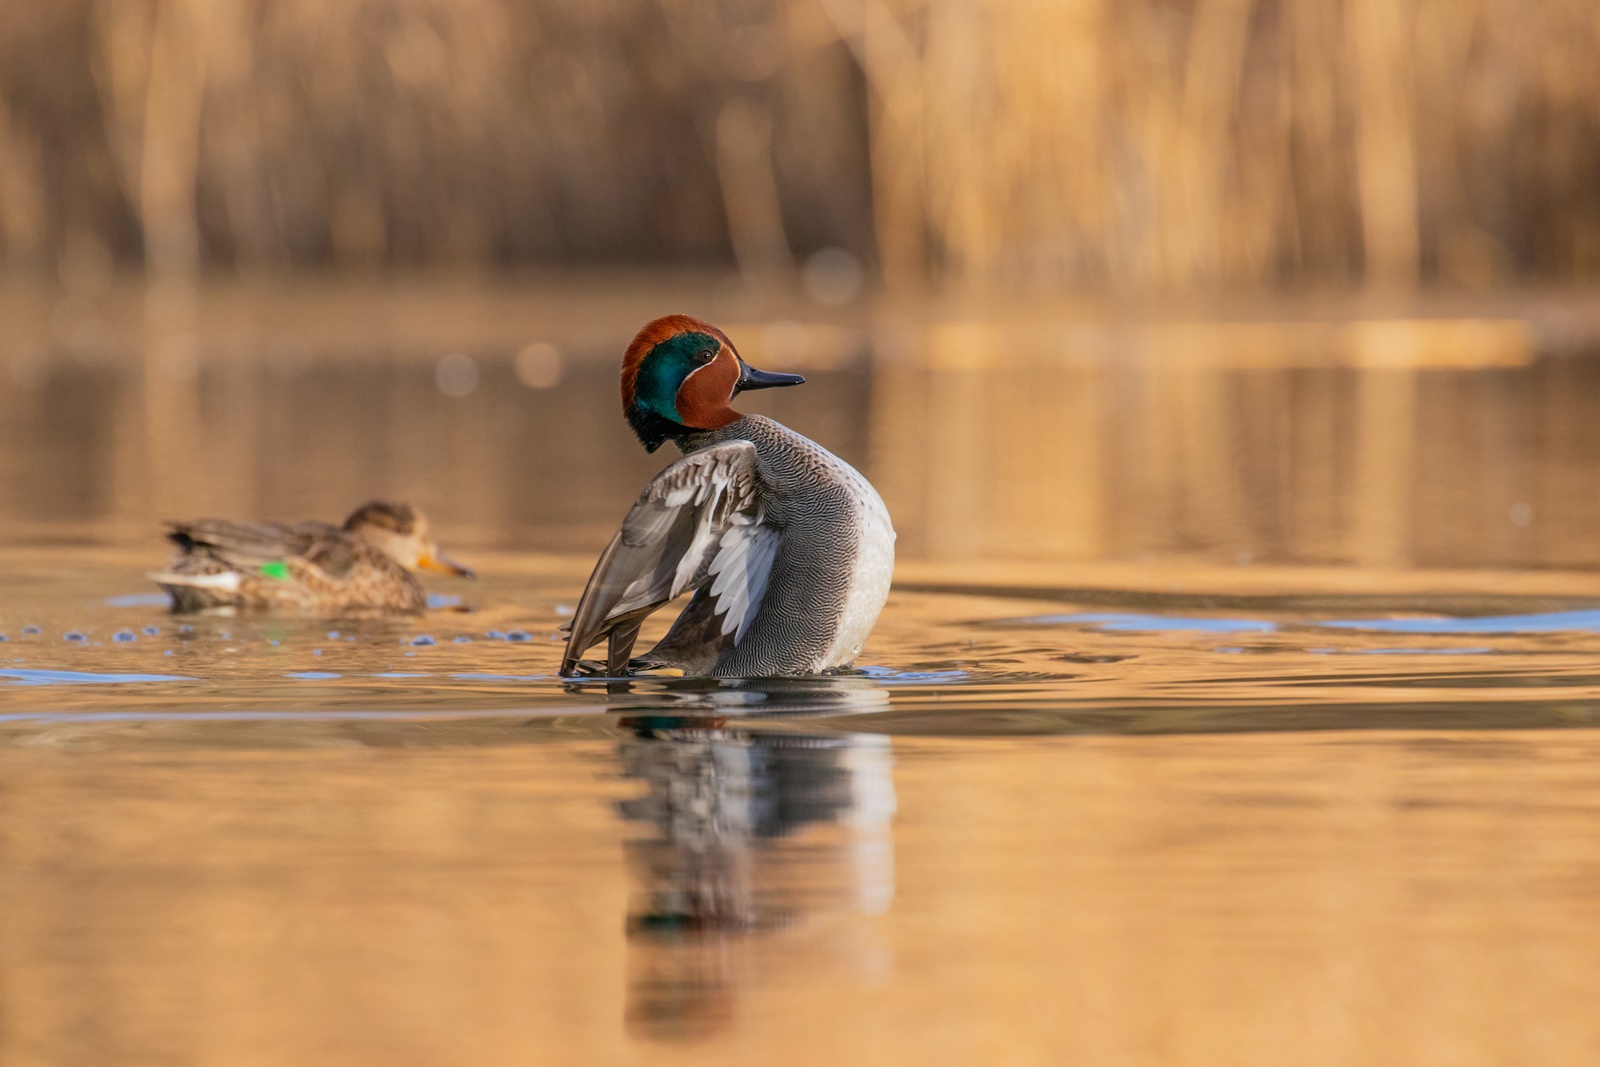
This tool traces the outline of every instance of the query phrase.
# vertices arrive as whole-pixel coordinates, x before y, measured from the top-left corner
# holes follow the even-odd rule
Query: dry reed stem
[[[1600,22],[1586,0],[1002,0],[759,0],[727,6],[688,0],[548,0],[532,5],[500,0],[65,0],[0,12],[0,256],[17,265],[58,263],[87,238],[125,263],[208,264],[241,270],[463,264],[781,261],[832,244],[875,258],[890,287],[1150,290],[1337,282],[1406,287],[1435,279],[1480,287],[1515,278],[1567,279],[1600,273]],[[748,107],[771,118],[767,148],[755,126],[718,123]]]

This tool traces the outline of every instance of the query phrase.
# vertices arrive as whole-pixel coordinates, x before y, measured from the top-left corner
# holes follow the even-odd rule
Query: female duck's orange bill
[[[419,557],[416,563],[416,567],[470,579],[475,577],[475,572],[466,566],[457,563],[441,552],[436,549]]]

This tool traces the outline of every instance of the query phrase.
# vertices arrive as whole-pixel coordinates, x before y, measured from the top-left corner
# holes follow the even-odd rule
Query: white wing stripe
[[[722,535],[720,547],[709,568],[709,573],[716,576],[710,591],[723,617],[721,633],[735,633],[735,642],[741,639],[754,617],[764,595],[778,539],[776,531],[757,523],[733,526]]]
[[[749,573],[748,594],[744,611],[735,635],[735,644],[741,639],[753,620],[765,594],[779,539],[777,532],[765,527],[756,527],[763,532],[758,538],[752,558],[746,565]]]

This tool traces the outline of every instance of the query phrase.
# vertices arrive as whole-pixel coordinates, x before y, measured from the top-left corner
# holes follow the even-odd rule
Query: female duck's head
[[[726,335],[713,326],[685,315],[671,315],[649,322],[631,342],[622,361],[621,394],[625,416],[647,450],[653,452],[667,440],[695,430],[710,430],[727,426],[742,416],[731,407],[732,398],[742,391],[803,383],[803,376],[759,371],[745,364]]]
[[[343,530],[375,547],[408,570],[427,569],[469,578],[475,577],[473,570],[455,562],[442,552],[434,538],[428,521],[421,511],[410,504],[385,501],[371,501],[357,508],[345,521]]]

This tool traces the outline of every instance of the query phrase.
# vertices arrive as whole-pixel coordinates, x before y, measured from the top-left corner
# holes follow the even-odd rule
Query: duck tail
[[[241,581],[241,574],[236,571],[228,571],[206,574],[186,574],[169,572],[147,572],[146,576],[158,584],[165,586],[175,586],[233,592],[238,591]]]

